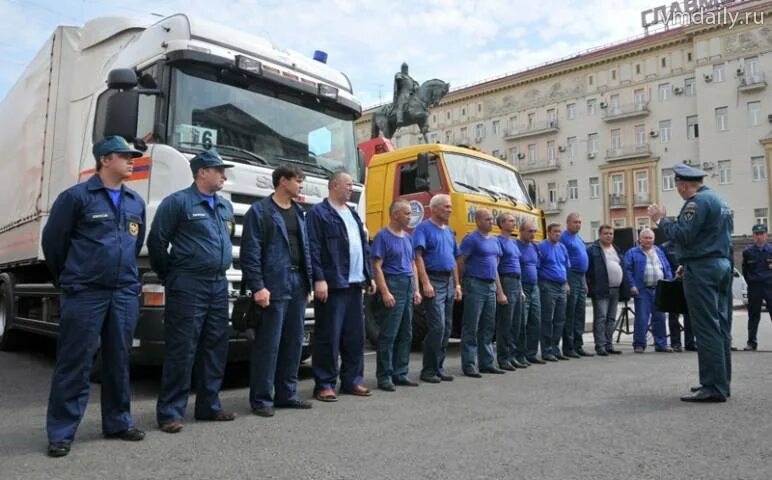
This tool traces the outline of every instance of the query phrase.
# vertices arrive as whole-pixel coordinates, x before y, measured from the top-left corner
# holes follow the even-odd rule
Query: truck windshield
[[[454,188],[458,191],[478,194],[486,190],[504,194],[515,199],[518,204],[527,205],[531,203],[521,178],[517,172],[491,162],[482,159],[467,155],[445,152],[444,157],[448,172]]]
[[[274,87],[266,82],[256,84],[232,85],[218,78],[217,74],[203,69],[199,71],[193,67],[182,67],[175,70],[170,111],[170,144],[181,150],[196,152],[204,148],[218,148],[220,154],[237,162],[275,166],[294,163],[308,174],[326,176],[335,171],[345,170],[355,179],[362,179],[358,165],[352,113],[328,109],[310,95],[298,91],[295,96],[290,88]]]

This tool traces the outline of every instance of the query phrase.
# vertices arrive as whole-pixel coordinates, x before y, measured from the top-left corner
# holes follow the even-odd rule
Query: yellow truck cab
[[[468,147],[439,144],[421,144],[373,155],[369,160],[365,179],[365,211],[366,223],[371,240],[378,231],[389,223],[389,207],[394,200],[403,199],[409,202],[411,207],[410,230],[430,215],[429,203],[432,197],[438,194],[448,194],[451,198],[453,213],[449,223],[456,235],[456,240],[459,244],[463,237],[475,229],[475,211],[483,207],[491,210],[495,218],[504,213],[510,213],[515,216],[518,226],[523,219],[532,219],[539,230],[535,239],[544,239],[545,223],[543,211],[535,207],[529,191],[516,168],[490,155]],[[422,342],[425,331],[425,321],[420,306],[415,310],[413,336],[414,344]],[[368,314],[367,329],[368,336],[372,341],[377,332],[372,316]],[[460,329],[460,308],[456,307],[454,314],[454,337]],[[500,233],[498,227],[494,227],[494,234]]]

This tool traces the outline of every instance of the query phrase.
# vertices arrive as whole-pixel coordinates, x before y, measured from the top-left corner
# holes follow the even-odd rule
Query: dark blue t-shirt
[[[567,271],[571,266],[567,250],[563,244],[559,242],[553,245],[547,238],[538,244],[538,248],[540,256],[540,266],[538,274],[540,280],[549,280],[562,283],[567,282]]]
[[[508,236],[497,236],[498,241],[502,251],[502,255],[498,267],[499,274],[521,274],[520,257],[520,252],[512,238]]]
[[[434,271],[451,272],[455,267],[455,258],[461,254],[455,241],[455,236],[453,232],[449,227],[441,228],[428,219],[421,222],[416,228],[413,233],[412,240],[415,249],[422,249],[422,257],[427,271]]]
[[[536,284],[538,281],[538,276],[537,271],[540,265],[539,255],[536,244],[532,242],[527,244],[517,239],[516,244],[520,253],[521,275],[521,281],[524,283]]]
[[[121,198],[121,189],[113,189],[105,187],[110,197],[112,202],[116,209],[116,210],[120,210]]]
[[[383,259],[382,269],[385,275],[409,276],[413,276],[413,270],[412,263],[414,259],[414,252],[410,236],[406,233],[401,237],[397,236],[387,228],[383,228],[376,236],[373,242],[371,250],[371,257]]]
[[[199,196],[209,204],[210,208],[214,209],[214,195],[207,195],[203,193],[199,192]]]
[[[583,274],[587,272],[589,265],[589,261],[586,249],[586,246],[579,234],[572,234],[566,230],[561,233],[560,241],[567,249],[571,265],[571,270]]]
[[[478,279],[487,280],[495,280],[499,261],[502,254],[501,248],[496,237],[492,236],[485,238],[476,230],[465,237],[462,242],[460,248],[461,253],[468,258],[465,259],[465,274]]]

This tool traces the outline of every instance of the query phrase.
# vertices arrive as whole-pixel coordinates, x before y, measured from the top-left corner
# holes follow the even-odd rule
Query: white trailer
[[[306,173],[302,202],[311,205],[326,197],[326,179],[333,170],[347,170],[357,181],[354,202],[362,195],[363,164],[356,149],[353,121],[362,114],[348,77],[322,62],[272,45],[264,40],[227,27],[198,21],[179,13],[152,24],[130,18],[110,17],[95,19],[80,27],[58,27],[0,104],[0,147],[5,171],[0,181],[0,350],[18,346],[22,331],[55,336],[58,329],[58,292],[51,283],[40,246],[41,233],[56,195],[94,173],[93,142],[106,135],[118,134],[147,146],[144,156],[136,161],[128,185],[143,195],[148,207],[148,226],[161,199],[193,182],[187,161],[201,149],[215,147],[226,161],[234,163],[222,194],[233,203],[237,221],[233,255],[234,263],[227,276],[235,292],[242,277],[238,268],[241,221],[251,204],[272,192],[271,172],[278,164],[295,163]],[[144,249],[139,261],[143,283],[142,307],[134,341],[133,360],[138,363],[158,363],[162,359],[164,290],[151,270]],[[245,339],[232,334],[232,358],[246,358]],[[312,309],[307,310],[307,326],[313,325]]]

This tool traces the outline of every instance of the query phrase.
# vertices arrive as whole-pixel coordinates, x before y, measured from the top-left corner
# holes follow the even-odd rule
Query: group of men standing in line
[[[618,354],[611,344],[617,302],[629,291],[636,299],[635,350],[643,352],[650,317],[657,351],[669,351],[664,335],[664,318],[654,310],[652,286],[673,274],[667,258],[654,244],[651,230],[641,232],[641,245],[623,255],[613,243],[613,228],[602,225],[599,239],[587,249],[579,235],[581,216],[571,213],[563,233],[559,224],[549,224],[545,241],[534,243],[538,228],[530,219],[517,226],[511,214],[496,218],[501,234],[492,235],[494,219],[489,210],[476,210],[476,228],[458,246],[448,222],[453,211],[449,195],[432,196],[429,217],[407,235],[411,207],[401,199],[389,206],[390,223],[375,236],[372,250],[358,213],[348,205],[354,187],[351,176],[341,171],[330,176],[328,198],[305,212],[294,200],[302,190],[304,173],[290,164],[273,170],[274,193],[252,205],[245,215],[239,255],[243,278],[262,314],[252,333],[249,401],[254,415],[272,417],[275,408],[308,409],[313,405],[297,393],[305,309],[313,291],[315,318],[312,364],[316,400],[335,403],[337,393],[365,397],[372,394],[364,384],[364,350],[363,291],[374,296],[379,330],[376,377],[380,390],[419,385],[408,376],[413,306],[421,303],[427,322],[420,381],[433,384],[454,380],[444,366],[455,302],[464,300],[461,346],[462,373],[473,378],[593,354],[583,349],[585,295],[592,297],[596,355]],[[47,416],[48,455],[67,456],[87,403],[92,360],[100,339],[102,352],[102,427],[105,437],[139,442],[146,434],[135,426],[130,413],[129,355],[139,311],[140,285],[136,260],[145,239],[145,203],[139,195],[124,184],[139,153],[121,137],[107,137],[93,146],[97,172],[87,181],[68,189],[57,197],[42,236],[42,247],[55,284],[61,289],[59,352],[53,376]],[[157,411],[158,428],[169,434],[182,431],[189,390],[196,391],[195,419],[206,421],[232,421],[236,415],[222,408],[219,397],[228,350],[228,280],[235,220],[231,203],[219,195],[228,166],[215,151],[203,151],[189,161],[194,184],[165,198],[158,207],[147,241],[151,266],[166,287],[165,354]],[[728,320],[726,285],[731,289],[731,274],[713,260],[726,261],[731,220],[724,202],[701,184],[701,171],[675,169],[677,187],[687,202],[676,221],[668,220],[660,207],[650,206],[650,214],[675,244],[685,266],[684,285],[699,347],[701,385],[687,401],[723,401],[729,396]]]

